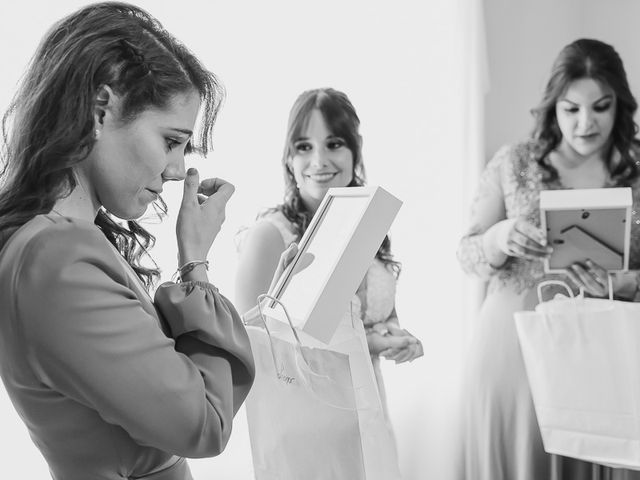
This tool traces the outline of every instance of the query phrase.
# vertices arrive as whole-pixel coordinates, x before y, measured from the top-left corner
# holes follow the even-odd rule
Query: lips
[[[589,141],[594,139],[598,137],[598,134],[596,133],[590,133],[592,134],[580,135],[576,135],[576,138],[586,141]]]
[[[153,201],[156,201],[159,197],[159,196],[162,191],[163,190],[155,190],[147,188],[144,189],[153,197]]]
[[[318,173],[305,174],[305,178],[306,177],[315,182],[321,183],[325,183],[330,181],[336,176],[338,172],[316,172]]]

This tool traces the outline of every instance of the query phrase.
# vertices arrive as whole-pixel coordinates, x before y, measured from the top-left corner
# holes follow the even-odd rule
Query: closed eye
[[[168,152],[172,150],[179,145],[182,143],[174,138],[167,137],[165,140]]]
[[[607,111],[611,107],[611,103],[605,103],[607,104],[603,104],[595,106],[594,105],[594,110],[599,113]]]

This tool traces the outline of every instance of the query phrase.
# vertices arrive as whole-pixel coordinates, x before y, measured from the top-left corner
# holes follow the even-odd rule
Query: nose
[[[186,170],[185,166],[184,155],[180,154],[169,162],[162,175],[163,182],[166,181],[183,181],[186,177]]]
[[[580,133],[588,133],[593,123],[594,117],[592,113],[587,107],[583,109],[582,108],[578,117],[578,129]]]
[[[310,161],[311,165],[318,167],[324,167],[327,163],[327,152],[323,149],[319,148],[314,150],[311,156]]]

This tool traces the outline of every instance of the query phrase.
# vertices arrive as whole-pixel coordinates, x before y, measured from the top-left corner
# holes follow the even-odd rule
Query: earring
[[[95,129],[95,138],[98,139],[100,135],[100,131],[99,129]]]

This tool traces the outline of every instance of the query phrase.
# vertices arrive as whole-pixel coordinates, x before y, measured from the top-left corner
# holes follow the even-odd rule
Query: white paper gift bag
[[[566,287],[571,296],[540,303],[533,311],[515,313],[517,330],[545,450],[549,452],[616,467],[640,469],[640,304],[612,300],[577,297]],[[539,298],[544,285],[557,282],[543,282],[539,287]]]
[[[336,479],[399,480],[395,443],[386,423],[372,370],[363,330],[361,335],[347,322],[342,322],[335,335],[336,345],[324,345],[290,325],[267,317],[257,318],[245,319],[256,365],[256,380],[246,403],[247,414],[255,476],[257,480],[315,480]]]
[[[366,476],[367,480],[397,480],[401,478],[394,435],[389,421],[386,417],[379,392],[367,343],[363,323],[357,316],[348,311],[341,320],[328,347],[331,350],[349,355],[352,377],[358,414]]]
[[[293,343],[269,335],[264,328],[247,326],[256,364],[256,380],[246,403],[246,407],[255,475],[256,480],[282,480],[342,478],[365,479],[357,412],[350,376],[348,357],[331,351],[300,348]],[[306,368],[305,361],[315,364],[315,373]]]

